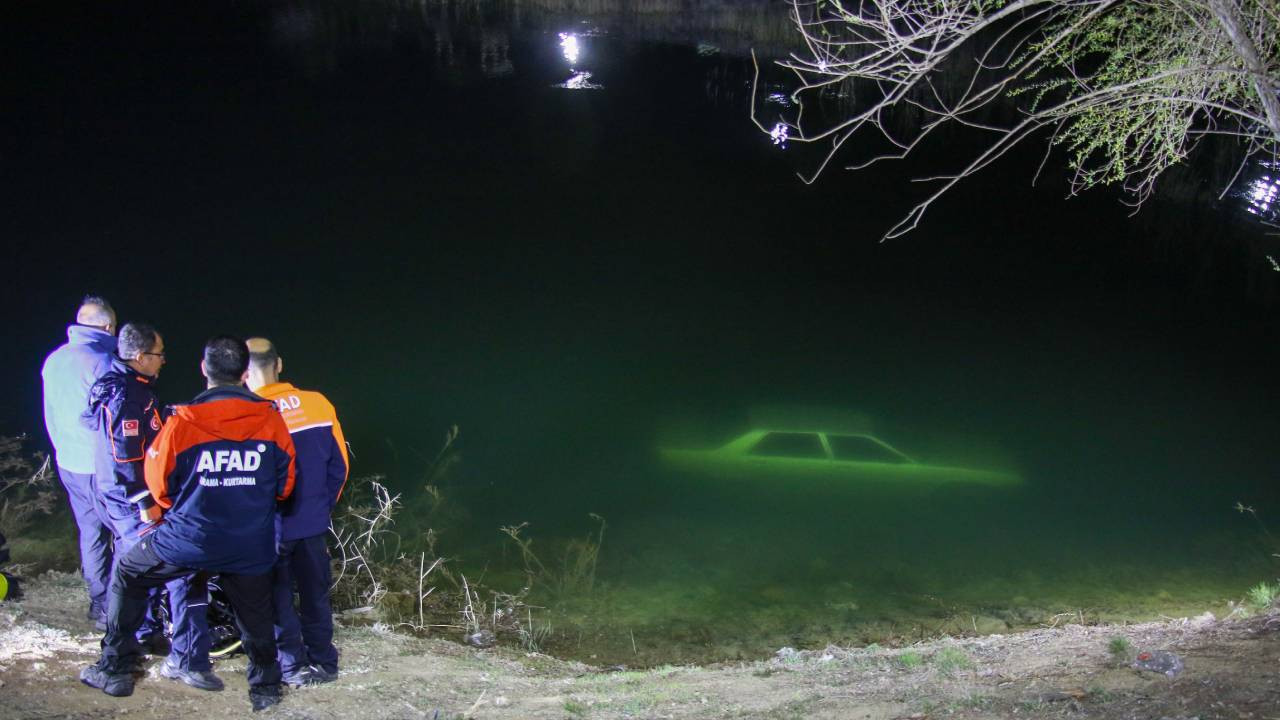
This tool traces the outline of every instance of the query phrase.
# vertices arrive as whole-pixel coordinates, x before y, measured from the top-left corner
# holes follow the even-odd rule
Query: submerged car
[[[833,481],[840,484],[921,486],[958,484],[996,486],[1014,486],[1023,482],[1018,474],[1004,471],[919,462],[867,431],[833,431],[818,429],[780,429],[762,428],[749,431],[718,448],[709,450],[660,449],[661,459],[675,470],[730,480],[804,481],[809,482]]]

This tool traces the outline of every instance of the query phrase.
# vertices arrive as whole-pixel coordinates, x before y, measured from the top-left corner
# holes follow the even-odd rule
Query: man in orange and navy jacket
[[[99,662],[81,671],[81,681],[112,696],[132,695],[139,650],[133,634],[143,618],[148,588],[197,572],[216,573],[238,619],[248,657],[249,700],[256,711],[281,701],[281,678],[273,631],[271,597],[271,570],[275,562],[276,506],[291,494],[295,477],[294,449],[291,435],[273,404],[242,388],[250,355],[242,339],[221,335],[207,342],[201,367],[209,387],[189,405],[178,408],[146,453],[145,480],[153,501],[154,528],[116,562],[109,591],[107,630]]]
[[[275,606],[278,653],[285,682],[295,687],[335,680],[338,672],[338,652],[332,641],[333,629],[329,592],[332,582],[326,539],[330,528],[330,515],[348,479],[349,465],[345,439],[332,404],[319,392],[301,390],[278,378],[284,364],[273,344],[265,338],[251,338],[247,344],[251,355],[247,386],[259,395],[275,402],[292,435],[297,457],[297,486],[290,501],[282,504],[279,519],[279,555],[275,568],[273,597]],[[296,586],[299,607],[295,610],[293,597]]]

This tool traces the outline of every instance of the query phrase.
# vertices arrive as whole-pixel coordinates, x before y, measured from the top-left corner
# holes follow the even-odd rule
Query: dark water
[[[10,316],[1,368],[13,380],[0,412],[0,431],[41,435],[37,370],[85,290],[106,294],[126,319],[150,319],[165,333],[170,359],[160,386],[167,402],[195,394],[202,338],[218,332],[271,335],[282,349],[289,380],[325,391],[337,406],[356,454],[356,474],[385,473],[412,505],[447,428],[460,426],[457,461],[441,481],[455,511],[438,520],[442,551],[498,584],[519,581],[513,551],[496,528],[521,522],[549,561],[607,519],[594,592],[548,611],[556,651],[623,662],[749,656],[792,644],[902,639],[996,620],[1024,626],[1077,610],[1097,619],[1224,608],[1250,585],[1277,575],[1254,517],[1230,509],[1240,500],[1265,519],[1279,515],[1275,274],[1265,259],[1273,244],[1234,195],[1219,203],[1192,171],[1134,218],[1105,190],[1065,202],[1065,183],[1053,173],[1031,188],[1039,147],[994,166],[935,205],[917,232],[883,245],[876,240],[918,197],[909,177],[955,166],[969,139],[950,138],[911,164],[856,174],[831,171],[812,187],[794,179],[817,160],[804,146],[776,147],[748,121],[751,46],[781,53],[778,4],[747,5],[736,15],[556,14],[517,4],[225,2],[194,10],[132,4],[85,8],[48,4],[4,11],[3,223]],[[665,471],[655,460],[659,443],[719,443],[749,428],[750,409],[769,402],[856,410],[873,415],[882,436],[908,452],[1017,466],[1027,481],[1019,492],[874,496],[724,488]],[[580,55],[570,63],[559,33],[576,34]],[[594,90],[560,86],[585,69]]]

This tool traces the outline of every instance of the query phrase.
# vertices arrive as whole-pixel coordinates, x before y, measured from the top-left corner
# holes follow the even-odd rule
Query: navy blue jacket
[[[90,387],[87,407],[82,416],[83,424],[95,434],[95,477],[99,492],[117,500],[135,503],[149,494],[143,475],[144,453],[161,430],[162,425],[157,400],[152,388],[153,379],[134,370],[116,356],[109,370]]]
[[[208,571],[255,575],[269,573],[277,557],[276,526],[277,503],[292,494],[295,475],[294,447],[288,429],[273,404],[240,386],[226,386],[209,389],[188,405],[178,407],[147,452],[145,475],[150,494],[165,512],[152,537],[156,554],[170,564]]]
[[[348,453],[341,426],[331,403],[319,392],[301,390],[286,382],[278,382],[257,388],[258,395],[275,402],[293,438],[297,460],[297,485],[289,501],[282,504],[279,523],[281,541],[290,541],[327,533],[330,527],[330,515],[340,496],[349,475]]]

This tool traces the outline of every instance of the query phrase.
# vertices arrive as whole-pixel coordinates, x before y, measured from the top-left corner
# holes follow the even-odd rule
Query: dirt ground
[[[1237,719],[1280,720],[1280,615],[1218,621],[1212,615],[1127,626],[1060,625],[1007,635],[941,640],[904,648],[785,650],[757,662],[709,666],[673,666],[644,670],[593,667],[509,648],[476,649],[443,639],[409,637],[378,627],[339,626],[337,640],[342,653],[342,674],[335,683],[288,692],[284,702],[261,717],[361,720],[368,718],[855,718],[867,720],[970,718]],[[160,678],[152,667],[131,698],[113,699],[78,682],[78,671],[96,657],[98,636],[83,616],[83,590],[77,575],[49,573],[26,583],[24,600],[0,604],[0,717],[16,719],[135,717],[139,718],[248,716],[243,656],[219,661],[216,670],[227,682],[227,690],[213,694]],[[1175,678],[1134,669],[1110,655],[1109,645],[1115,637],[1127,637],[1132,652],[1170,650],[1184,659],[1186,669]]]

